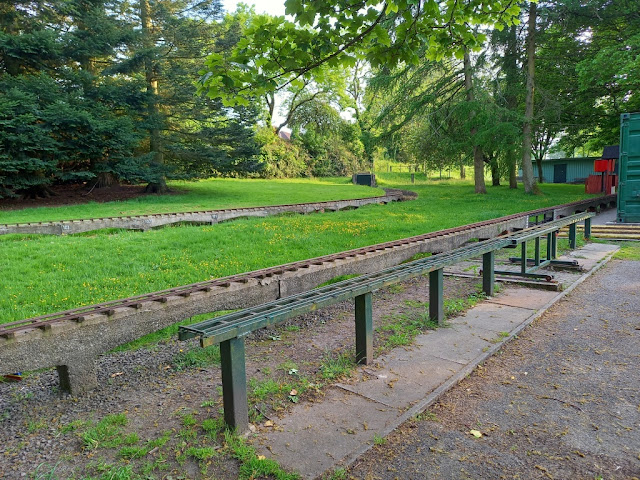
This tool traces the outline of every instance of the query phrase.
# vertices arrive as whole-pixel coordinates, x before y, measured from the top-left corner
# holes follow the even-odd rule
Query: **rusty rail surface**
[[[330,262],[389,249],[422,241],[451,235],[481,227],[519,218],[553,214],[548,220],[554,220],[558,212],[583,211],[590,208],[595,209],[615,201],[615,195],[610,195],[518,213],[480,222],[387,242],[314,258],[220,278],[172,288],[150,293],[77,308],[7,323],[0,325],[0,336],[9,339],[14,337],[16,333],[27,330],[36,329],[49,330],[53,324],[66,321],[83,322],[86,316],[93,314],[113,315],[116,308],[126,307],[136,309],[140,308],[143,302],[155,302],[166,303],[170,297],[180,296],[187,297],[196,292],[210,291],[215,287],[228,287],[233,283],[246,283],[251,279],[262,279],[276,275]],[[557,216],[567,216],[561,213]]]

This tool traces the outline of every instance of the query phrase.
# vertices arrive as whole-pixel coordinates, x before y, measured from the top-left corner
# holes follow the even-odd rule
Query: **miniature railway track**
[[[72,321],[82,323],[87,316],[95,314],[114,315],[118,308],[140,309],[144,302],[156,302],[165,303],[172,297],[187,297],[196,292],[209,292],[215,287],[228,287],[233,283],[246,283],[251,279],[259,280],[281,274],[341,260],[412,244],[426,240],[454,235],[478,228],[522,217],[536,217],[536,224],[544,222],[548,213],[553,214],[549,220],[553,220],[557,211],[584,211],[594,207],[594,201],[607,204],[614,200],[616,196],[608,196],[528,211],[466,225],[351,250],[259,270],[177,287],[150,293],[77,308],[60,312],[29,318],[0,325],[0,336],[9,339],[14,338],[16,333],[34,329],[48,330],[56,323]],[[543,220],[538,222],[538,216],[543,216]]]
[[[358,208],[365,205],[407,200],[413,198],[410,192],[406,192],[394,189],[387,189],[386,194],[381,196],[340,200],[293,204],[271,205],[256,207],[245,207],[225,209],[151,214],[146,215],[102,217],[53,221],[0,224],[0,235],[13,234],[47,234],[60,235],[73,234],[106,229],[117,229],[146,230],[178,223],[213,224],[245,217],[264,217],[274,215],[290,213],[299,213],[304,214],[329,210],[340,210],[346,208]]]

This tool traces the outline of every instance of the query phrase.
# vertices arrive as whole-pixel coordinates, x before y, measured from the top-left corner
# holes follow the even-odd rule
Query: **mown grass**
[[[244,207],[337,200],[385,195],[383,190],[353,185],[347,177],[337,178],[265,180],[259,179],[212,179],[195,182],[169,182],[172,195],[150,195],[130,200],[105,203],[93,202],[81,205],[54,207],[31,208],[19,210],[7,210],[2,208],[2,203],[0,199],[0,223],[19,223],[116,216],[136,215]]]
[[[8,235],[0,236],[0,262],[4,280],[0,286],[0,323],[196,282],[424,233],[545,206],[549,206],[585,198],[582,186],[542,184],[540,195],[525,195],[522,190],[512,191],[505,187],[488,187],[488,195],[474,195],[471,182],[456,181],[408,183],[409,174],[394,174],[388,178],[382,174],[378,179],[380,185],[414,190],[420,195],[417,200],[386,205],[373,205],[354,210],[304,216],[287,216],[240,220],[211,226],[180,226],[142,232],[125,231],[99,232],[68,236]],[[229,198],[241,198],[248,204],[255,204],[247,181],[225,181],[225,187],[236,192]],[[305,191],[309,185],[305,183],[270,181],[276,187],[293,184]],[[166,197],[154,197],[160,202]]]
[[[640,242],[616,242],[616,244],[620,246],[620,250],[615,254],[615,258],[625,260],[640,260]]]

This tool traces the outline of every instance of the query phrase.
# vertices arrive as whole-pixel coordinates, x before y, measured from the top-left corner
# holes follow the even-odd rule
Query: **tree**
[[[610,1],[602,0],[565,0],[558,4],[552,13],[562,40],[558,50],[564,61],[573,71],[563,79],[568,83],[562,85],[563,103],[571,105],[563,111],[564,134],[559,145],[570,152],[575,148],[586,146],[597,151],[605,145],[616,144],[619,140],[619,119],[621,113],[640,110],[640,33],[640,18],[637,1],[631,0]]]
[[[301,144],[309,155],[309,166],[313,175],[318,176],[327,176],[350,175],[362,169],[366,161],[364,154],[364,147],[360,139],[361,133],[358,124],[341,118],[340,113],[329,103],[320,99],[314,99],[299,107],[291,118],[292,136],[296,143]]]
[[[531,162],[532,140],[532,128],[534,108],[535,68],[535,41],[537,10],[537,2],[530,1],[529,10],[526,53],[527,51],[527,75],[525,109],[525,113],[523,125],[523,153],[522,160],[523,182],[525,193],[533,193],[535,184]]]
[[[477,127],[474,123],[477,112],[472,108],[475,101],[475,95],[473,85],[473,79],[471,63],[469,52],[465,51],[463,55],[464,59],[464,77],[466,97],[467,102],[472,105],[469,117],[471,122],[470,135],[473,139],[477,134]],[[487,194],[484,178],[484,159],[482,146],[478,142],[474,140],[473,145],[473,157],[474,173],[475,193]]]
[[[106,79],[98,81],[95,62],[122,44],[128,35],[116,17],[105,13],[104,4],[98,0],[69,0],[68,2],[22,1],[12,5],[0,2],[0,100],[3,104],[2,116],[6,127],[0,134],[0,142],[3,147],[0,162],[0,176],[3,186],[1,195],[45,196],[52,193],[47,186],[54,182],[88,180],[105,171],[106,165],[131,161],[133,148],[138,140],[132,121],[122,114],[121,103],[126,86]]]
[[[228,175],[260,170],[259,146],[255,140],[253,127],[259,112],[254,106],[233,109],[221,106],[220,101],[196,96],[194,84],[203,60],[211,51],[223,51],[238,42],[233,19],[220,23],[220,1],[202,2],[194,0],[141,0],[134,2],[122,0],[68,0],[56,2],[48,0],[0,0],[0,119],[4,127],[0,132],[0,195],[50,195],[49,184],[83,180],[98,188],[119,182],[148,183],[151,191],[163,191],[166,176],[192,178],[203,175]]]
[[[250,97],[285,88],[289,85],[302,82],[323,65],[333,66],[341,64],[352,68],[360,57],[366,59],[372,67],[419,63],[425,51],[429,58],[440,59],[453,51],[461,57],[465,48],[475,48],[483,42],[483,35],[475,35],[470,22],[509,24],[520,9],[510,0],[476,1],[470,0],[437,4],[429,1],[391,0],[382,4],[366,1],[337,0],[322,2],[303,0],[286,0],[286,13],[295,16],[296,24],[279,17],[254,24],[229,55],[213,54],[206,60],[207,72],[202,79],[203,88],[212,96],[221,97],[227,105],[248,104]]]

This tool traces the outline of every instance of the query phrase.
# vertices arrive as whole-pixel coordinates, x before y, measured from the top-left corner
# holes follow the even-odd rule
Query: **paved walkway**
[[[640,262],[614,260],[553,306],[529,328],[520,333],[518,340],[505,345],[500,354],[493,357],[431,405],[426,413],[405,423],[385,439],[385,443],[370,450],[349,469],[347,478],[386,480],[400,479],[578,479],[637,480],[640,476],[640,321]]]
[[[254,441],[260,453],[275,459],[284,467],[299,472],[303,478],[312,479],[340,467],[348,465],[404,422],[419,413],[450,388],[455,385],[545,311],[608,260],[617,247],[599,244],[590,244],[572,253],[571,258],[577,260],[585,271],[578,273],[563,273],[560,280],[564,285],[564,291],[559,293],[512,286],[502,288],[501,293],[469,310],[465,315],[452,319],[449,328],[441,328],[418,337],[412,348],[398,348],[386,355],[377,359],[375,365],[360,368],[354,379],[348,383],[336,383],[321,401],[313,404],[298,405],[271,429],[262,429]]]

